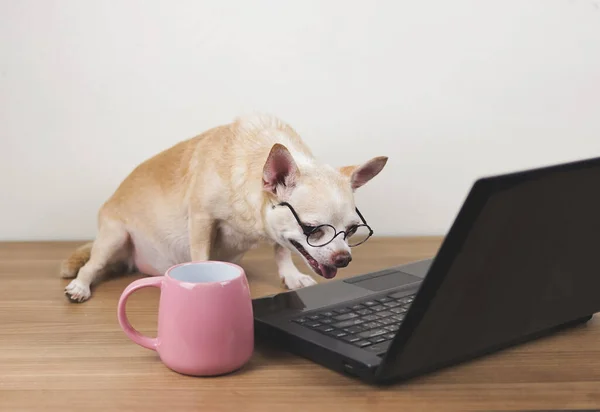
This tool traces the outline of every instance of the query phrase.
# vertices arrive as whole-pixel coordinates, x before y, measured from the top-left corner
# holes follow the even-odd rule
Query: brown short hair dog
[[[287,124],[272,116],[257,115],[239,119],[231,123],[213,128],[194,138],[181,142],[140,164],[121,184],[100,209],[98,219],[98,235],[94,242],[80,247],[62,264],[61,275],[66,278],[76,277],[64,290],[71,300],[81,302],[91,297],[90,287],[103,273],[120,270],[137,270],[148,275],[161,275],[172,265],[191,260],[218,260],[236,262],[251,248],[263,240],[274,243],[279,276],[289,289],[312,285],[316,281],[296,269],[291,258],[291,251],[299,253],[314,272],[327,278],[335,277],[337,268],[347,266],[351,259],[348,240],[362,230],[361,237],[369,230],[354,203],[354,191],[378,174],[387,162],[387,157],[375,157],[362,165],[336,168],[317,162],[298,134]]]

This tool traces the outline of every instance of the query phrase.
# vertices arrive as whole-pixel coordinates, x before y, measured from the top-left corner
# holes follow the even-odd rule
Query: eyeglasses
[[[297,221],[303,232],[307,237],[307,243],[314,247],[321,247],[326,245],[333,241],[338,235],[342,234],[350,247],[355,247],[365,242],[371,237],[374,232],[366,222],[364,218],[357,208],[355,209],[363,224],[351,226],[347,231],[343,231],[337,232],[333,226],[328,224],[323,224],[316,226],[307,225],[302,222],[293,208],[288,202],[283,202],[278,205],[288,207]]]

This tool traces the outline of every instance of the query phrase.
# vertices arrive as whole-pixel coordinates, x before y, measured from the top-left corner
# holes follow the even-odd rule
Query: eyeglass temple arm
[[[359,216],[364,224],[368,224],[367,223],[363,216],[358,209],[359,208],[355,208],[356,211]]]
[[[357,213],[361,219],[363,223],[367,226],[370,232],[370,235],[368,236],[372,236],[374,232],[370,226],[367,223],[363,216],[360,212],[357,207],[355,208]]]
[[[289,203],[285,202],[280,202],[279,205],[288,207],[289,211],[290,210],[297,222],[303,230],[304,231],[306,231],[306,227],[301,221],[299,217],[293,208]]]

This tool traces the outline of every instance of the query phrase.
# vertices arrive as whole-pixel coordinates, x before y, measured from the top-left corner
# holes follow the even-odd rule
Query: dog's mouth
[[[294,240],[290,240],[291,244],[295,247],[306,260],[309,264],[312,270],[317,274],[327,279],[331,279],[335,277],[337,273],[337,267],[324,265],[318,262],[307,252],[303,246]]]

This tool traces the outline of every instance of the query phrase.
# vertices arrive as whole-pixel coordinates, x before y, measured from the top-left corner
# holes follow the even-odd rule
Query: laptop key
[[[325,311],[327,312],[321,312],[320,315],[324,317],[331,317],[335,315],[336,314],[330,311]]]
[[[401,306],[402,304],[396,301],[391,301],[383,303],[383,305],[389,308],[392,308]]]
[[[385,317],[392,316],[393,314],[393,312],[389,311],[381,311],[376,313],[376,315],[379,317]]]
[[[301,318],[297,319],[293,319],[293,322],[300,324],[303,324],[307,322],[309,320],[306,318]]]
[[[339,308],[341,309],[336,309],[332,311],[336,313],[339,314],[345,314],[350,312],[352,311],[348,308]]]
[[[390,333],[383,335],[384,338],[388,340],[393,339],[394,339],[395,335],[395,333]]]
[[[370,315],[367,315],[360,318],[368,322],[375,321],[379,319],[379,317],[374,314]]]
[[[342,321],[351,319],[359,317],[359,315],[355,313],[349,312],[351,313],[347,313],[336,316],[334,316],[334,319],[338,321]]]
[[[362,348],[365,347],[366,347],[372,344],[370,341],[364,340],[361,340],[354,342],[354,346],[355,345]]]
[[[356,342],[362,339],[354,335],[348,335],[342,338],[342,339],[347,342],[352,343]]]
[[[379,319],[378,322],[384,325],[388,325],[395,324],[396,322],[394,319],[390,318],[385,318],[383,319]]]
[[[381,303],[389,302],[393,300],[392,299],[388,297],[381,297],[383,298],[374,299],[377,301]]]
[[[372,329],[377,328],[381,326],[381,323],[377,322],[369,322],[367,323],[366,323],[362,326],[366,329]]]
[[[323,318],[318,321],[324,324],[330,324],[334,322],[334,320],[329,318]]]
[[[370,339],[368,340],[375,344],[378,343],[386,341],[386,339],[382,336],[378,336]]]
[[[358,304],[353,306],[350,309],[354,311],[357,311],[365,308],[366,307],[360,304]]]
[[[335,330],[335,331],[328,333],[332,336],[336,338],[342,338],[348,335],[348,333],[344,331],[340,330]]]
[[[390,311],[397,314],[401,314],[407,312],[407,309],[405,308],[398,307],[394,308],[391,308]]]
[[[307,316],[308,319],[313,320],[318,320],[322,317],[320,315],[314,314],[316,315],[311,315]]]
[[[386,309],[386,307],[382,305],[375,305],[377,306],[373,306],[372,305],[371,310],[378,312],[376,311],[381,311]]]
[[[378,305],[377,304],[377,302],[373,301],[367,301],[362,303],[363,305],[369,307]]]
[[[361,319],[353,318],[355,319],[352,319],[332,324],[335,328],[344,328],[365,323],[365,321]]]
[[[396,322],[400,323],[404,320],[405,316],[403,314],[401,315],[395,315],[390,318],[394,319]]]
[[[365,349],[370,351],[371,352],[379,354],[385,353],[388,349],[391,343],[391,341],[386,341],[379,343],[375,344],[365,347]]]
[[[359,333],[358,336],[364,338],[370,338],[374,337],[388,333],[388,331],[384,329],[372,329],[367,331]]]
[[[364,331],[365,329],[363,325],[356,325],[344,329],[346,332],[351,333],[356,333]]]
[[[415,295],[406,295],[406,291],[401,291],[389,295],[390,298],[396,299],[407,298]]]
[[[383,327],[389,331],[395,332],[399,330],[400,327],[397,325],[388,325],[388,326]]]
[[[315,328],[318,327],[322,325],[320,322],[316,322],[313,321],[306,323],[306,327],[307,326],[311,328]]]
[[[362,310],[357,310],[356,313],[362,316],[367,315],[372,313],[374,312],[369,309],[360,309]]]
[[[323,325],[319,326],[314,328],[314,329],[321,332],[330,332],[335,330],[336,329],[329,325]]]

